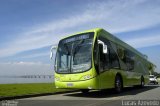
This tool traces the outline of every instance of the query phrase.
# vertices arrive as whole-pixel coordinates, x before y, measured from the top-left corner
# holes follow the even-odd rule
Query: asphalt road
[[[158,85],[148,85],[143,88],[139,88],[131,87],[125,88],[123,92],[119,94],[115,94],[113,90],[99,91],[92,91],[87,94],[83,94],[80,92],[76,92],[60,94],[45,96],[35,97],[18,100],[18,106],[160,106],[160,86]],[[145,102],[141,101],[136,101],[139,100],[144,100],[150,102],[148,103],[152,103],[154,102],[156,104],[146,105],[146,104],[144,105]],[[127,103],[133,103],[128,105]]]

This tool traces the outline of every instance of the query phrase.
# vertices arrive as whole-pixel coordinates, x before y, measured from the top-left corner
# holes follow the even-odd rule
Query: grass
[[[0,84],[0,98],[3,97],[8,97],[17,96],[26,95],[37,94],[48,93],[52,93],[57,92],[66,91],[66,89],[56,89],[54,85],[54,83],[33,83],[29,84]]]

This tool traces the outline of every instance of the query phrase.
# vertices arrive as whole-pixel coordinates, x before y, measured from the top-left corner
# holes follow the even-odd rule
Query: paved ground
[[[70,93],[58,94],[54,95],[37,97],[29,98],[18,100],[18,106],[109,106],[124,106],[129,105],[126,103],[132,103],[139,102],[135,100],[151,100],[151,102],[159,103],[159,104],[155,104],[152,106],[160,106],[160,90],[160,86],[154,85],[148,85],[150,86],[145,86],[145,88],[139,89],[141,88],[128,87],[130,88],[125,88],[123,92],[119,94],[115,94],[113,90],[99,91],[94,91],[90,92],[87,94],[83,94],[80,92],[74,92]],[[130,104],[129,106],[131,105],[138,106],[144,106],[141,104]],[[152,100],[159,100],[158,102]],[[149,105],[144,105],[147,106]],[[133,101],[130,101],[131,100]],[[127,102],[128,101],[130,102]]]

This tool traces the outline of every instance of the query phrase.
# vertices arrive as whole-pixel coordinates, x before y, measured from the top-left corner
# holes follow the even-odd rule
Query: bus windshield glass
[[[74,73],[83,72],[89,70],[91,68],[92,52],[92,45],[93,37],[94,33],[84,33],[86,34],[81,34],[69,37],[60,41],[58,47],[56,59],[56,69],[55,71],[59,73]]]

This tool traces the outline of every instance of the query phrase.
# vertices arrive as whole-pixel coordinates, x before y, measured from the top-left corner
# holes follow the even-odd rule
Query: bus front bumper
[[[55,81],[55,84],[56,88],[71,89],[98,89],[98,85],[96,79],[97,78],[93,78],[91,79],[80,81],[69,81],[71,82],[67,81],[68,82],[62,81],[64,82],[60,81]]]

